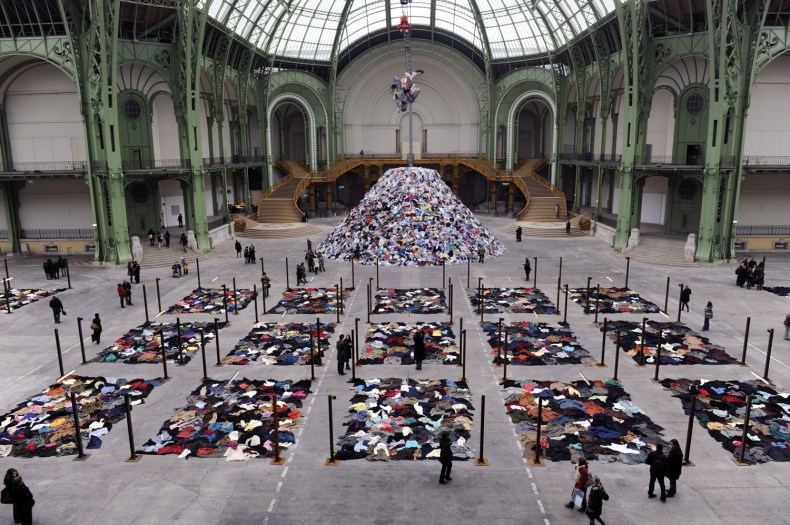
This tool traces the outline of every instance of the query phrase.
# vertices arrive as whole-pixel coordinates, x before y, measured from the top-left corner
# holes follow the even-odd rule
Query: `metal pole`
[[[355,375],[356,367],[356,358],[354,357],[357,352],[356,343],[356,332],[352,329],[352,339],[351,337],[353,348],[353,353],[350,353],[351,357],[352,365],[352,379],[351,377],[352,382],[356,380],[356,373]]]
[[[629,277],[630,269],[630,256],[626,257],[627,263],[626,273],[625,282],[625,288],[628,288]]]
[[[477,458],[475,463],[477,466],[488,465],[488,460],[485,458],[484,451],[485,419],[485,395],[481,395],[481,407],[480,414],[481,418],[480,435],[480,456]]]
[[[471,266],[471,262],[469,258],[467,256],[467,288],[470,288],[470,280]]]
[[[596,291],[595,312],[594,322],[597,323],[598,321],[599,308],[600,294],[600,284],[597,284]]]
[[[379,289],[380,289],[379,270],[379,261],[377,257],[376,260],[376,288]]]
[[[236,282],[236,278],[234,276],[233,279],[233,295],[234,311],[234,315],[238,315],[238,295]]]
[[[359,331],[359,324],[360,318],[355,318],[355,335],[354,340],[355,356],[355,360],[358,367],[359,365],[359,352],[358,337],[360,332]]]
[[[56,328],[54,329],[56,345],[58,360],[60,374],[60,378],[65,375],[63,363],[62,353],[60,341],[59,336],[59,329]]]
[[[340,309],[341,313],[345,313],[344,310],[345,306],[345,302],[343,294],[344,287],[343,286],[343,280],[341,276],[340,281],[340,283],[338,291],[338,295],[340,302]]]
[[[655,361],[656,359],[655,368],[655,374],[653,379],[655,383],[659,381],[659,375],[661,352],[662,338],[663,332],[659,328],[658,338],[658,342],[656,350]]]
[[[310,333],[310,360],[311,376],[310,381],[316,381],[314,365],[315,357],[316,353],[314,351],[314,338],[311,330]]]
[[[285,460],[280,455],[279,428],[279,423],[278,408],[277,395],[275,392],[272,397],[273,424],[274,446],[274,451],[275,455],[269,464],[282,465]]]
[[[537,283],[538,263],[538,257],[534,257],[533,279],[533,288],[537,288]]]
[[[268,289],[265,285],[263,276],[261,279],[262,289],[261,287],[262,304],[263,312],[262,310],[262,315],[266,315],[267,311],[266,304],[266,297],[268,293]],[[256,319],[257,321],[257,316]]]
[[[681,320],[682,304],[682,295],[684,284],[680,282],[679,286],[680,290],[679,300],[678,313],[677,320],[678,324]]]
[[[371,320],[370,321],[371,309],[371,286],[369,282],[367,285],[367,323],[370,324]]]
[[[4,278],[5,297],[6,303],[6,308],[8,313],[11,314],[12,310],[10,305],[10,301],[11,289],[10,284],[8,281],[9,278]]]
[[[66,273],[67,277],[68,289],[72,289],[72,287],[70,277],[70,271],[68,262],[68,258],[67,257],[65,261],[66,267]]]
[[[321,329],[321,325],[320,318],[316,317],[316,330],[317,335],[316,342],[316,347],[319,360],[322,359],[321,354],[322,350]]]
[[[291,287],[290,286],[289,275],[290,277],[289,270],[289,264],[287,256],[285,260],[286,270],[286,289],[290,291]]]
[[[155,280],[156,282],[157,299],[158,307],[158,312],[160,313],[162,312],[161,299],[160,292],[160,288],[159,284],[160,278],[157,277]]]
[[[613,381],[619,381],[618,374],[619,368],[619,364],[621,341],[621,333],[619,329],[616,332],[616,337],[615,360],[614,374]]]
[[[228,303],[227,296],[227,288],[225,284],[222,285],[223,295],[223,304],[225,316],[225,323],[229,323]]]
[[[126,415],[128,433],[130,450],[130,455],[126,461],[129,462],[135,462],[139,460],[141,456],[137,456],[135,451],[133,429],[131,414],[132,411],[130,401],[129,394],[124,394],[124,403]]]
[[[463,330],[461,335],[462,337],[462,376],[461,380],[466,382],[466,357],[467,351],[466,334],[466,330]]]
[[[450,315],[449,324],[452,325],[453,323],[453,284],[449,284],[448,291],[449,289],[449,317]]]
[[[442,260],[442,288],[445,288],[446,274],[446,267],[445,262],[446,261]]]
[[[158,331],[160,339],[160,347],[163,367],[164,379],[169,379],[167,371],[167,357],[166,353],[165,342],[162,329]]]
[[[340,322],[340,289],[339,284],[335,284],[336,292],[336,318],[338,325]]]
[[[482,317],[483,301],[482,286],[482,282],[483,278],[479,276],[478,281],[478,313],[481,313],[481,319]]]
[[[641,329],[642,331],[641,336],[639,364],[640,367],[644,366],[644,350],[645,342],[646,322],[649,318],[643,316]]]
[[[83,445],[82,446],[81,435],[79,417],[78,408],[76,400],[76,396],[73,390],[70,394],[74,423],[75,435],[76,445],[77,443],[78,455],[77,460],[82,460],[87,459],[88,455],[84,454]]]
[[[768,375],[771,357],[773,337],[774,337],[774,329],[768,329],[769,336],[768,347],[766,355],[766,360],[763,378],[767,381],[770,382]]]
[[[356,287],[355,286],[355,269],[353,256],[351,260],[352,280],[352,288]]]
[[[199,258],[196,257],[197,278],[198,280],[198,288],[201,288],[201,276],[200,271]]]
[[[504,368],[503,369],[503,373],[502,382],[504,383],[507,379],[508,352],[508,336],[507,327],[505,327],[504,332],[504,348],[503,357],[504,361],[503,364]]]
[[[670,278],[668,275],[667,279],[666,288],[665,298],[664,311],[665,315],[668,315],[668,298],[670,286]]]
[[[688,423],[687,428],[687,435],[685,445],[685,453],[684,451],[685,464],[691,464],[690,458],[690,453],[692,434],[694,426],[696,407],[697,396],[692,394],[691,400]]]
[[[80,345],[81,349],[82,364],[86,364],[86,359],[84,342],[83,337],[82,327],[81,323],[83,319],[82,317],[77,317],[78,332]]]
[[[178,365],[184,365],[183,354],[183,347],[181,334],[180,323],[180,319],[181,318],[177,317],[176,322],[177,337],[178,353]]]
[[[260,258],[259,258],[261,265],[261,275],[262,277],[265,273],[264,259],[262,257]]]
[[[605,346],[608,329],[608,320],[605,316],[603,323],[603,331],[601,349],[601,358],[600,362],[598,366],[605,366]]]
[[[745,451],[748,435],[750,416],[751,407],[752,401],[752,396],[750,393],[747,397],[747,403],[744,421],[743,426],[743,430],[739,455],[739,464],[744,462]]]
[[[496,366],[502,366],[501,359],[501,352],[503,332],[503,323],[504,319],[500,317],[498,320],[498,329],[497,352],[497,359]]]
[[[745,359],[746,361],[746,357],[748,342],[750,329],[750,325],[751,317],[747,317],[744,339],[742,356],[741,365],[746,366]]]
[[[481,280],[480,295],[480,320],[481,324],[483,323],[484,309],[483,301],[484,299],[484,288]]]
[[[542,464],[541,459],[541,441],[542,419],[542,404],[541,397],[537,397],[536,399],[538,406],[537,416],[536,435],[535,455],[534,462],[536,464]]]
[[[10,279],[9,269],[8,266],[7,259],[4,258],[4,263],[5,269],[6,279]]]
[[[218,324],[218,318],[214,317],[213,322],[214,320],[214,329],[216,349],[216,353],[217,361],[216,366],[221,366],[220,351],[219,331]]]
[[[255,316],[255,322],[258,323],[259,321],[259,313],[257,297],[258,297],[257,290],[257,285],[253,283],[253,297]]]
[[[590,297],[590,285],[592,277],[588,277],[587,280],[586,294],[586,298],[585,315],[589,315]]]
[[[149,316],[149,312],[147,302],[147,295],[146,286],[145,284],[142,286],[144,303],[145,315],[146,323],[150,322]]]
[[[209,380],[207,373],[207,365],[205,351],[204,333],[204,329],[202,327],[199,332],[200,334],[201,358],[202,357],[203,381]]]
[[[557,299],[556,304],[558,309],[557,313],[558,315],[562,312],[559,311],[560,295],[561,285],[562,271],[563,261],[563,257],[560,257],[559,273],[557,283]]]
[[[334,446],[333,437],[334,433],[333,428],[333,417],[332,402],[336,397],[332,395],[328,395],[327,398],[328,398],[329,426],[329,436],[330,452],[329,456],[326,461],[326,465],[338,465],[339,461],[334,458]]]
[[[568,299],[569,295],[569,286],[566,282],[565,287],[564,312],[563,324],[567,326]]]

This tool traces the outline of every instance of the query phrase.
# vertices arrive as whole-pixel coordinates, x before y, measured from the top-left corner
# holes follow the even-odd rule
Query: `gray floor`
[[[479,326],[465,297],[467,266],[447,267],[447,275],[456,283],[455,310],[469,331],[468,376],[477,410],[472,445],[479,453],[479,396],[487,396],[485,455],[491,466],[479,467],[470,462],[456,462],[452,484],[438,485],[439,463],[432,461],[378,463],[356,460],[334,467],[323,465],[329,449],[327,395],[335,395],[334,426],[339,435],[350,397],[349,385],[330,366],[318,369],[303,428],[282,467],[264,460],[238,462],[210,459],[144,456],[137,464],[123,462],[129,452],[125,423],[118,424],[84,463],[67,458],[2,459],[3,467],[18,467],[39,502],[34,511],[35,523],[260,523],[279,524],[302,523],[587,523],[586,517],[562,507],[570,495],[573,472],[570,462],[531,467],[523,458],[497,386],[502,370],[491,366]],[[784,504],[790,493],[790,464],[776,463],[747,467],[736,466],[724,449],[695,424],[691,455],[696,467],[684,469],[677,496],[663,504],[646,498],[647,467],[601,462],[591,463],[591,471],[601,477],[611,496],[603,511],[608,524],[693,523],[790,523]],[[783,340],[782,320],[790,309],[790,301],[765,292],[735,288],[734,264],[685,269],[631,263],[629,286],[663,307],[666,278],[671,277],[669,311],[677,312],[677,283],[688,282],[693,290],[690,312],[682,317],[692,327],[701,328],[704,301],[713,300],[715,313],[709,337],[739,358],[746,315],[752,316],[748,368],[736,366],[663,367],[660,376],[749,380],[764,370],[768,328],[776,328],[770,377],[781,388],[790,388],[790,344]],[[581,288],[591,276],[593,285],[624,285],[626,260],[615,257],[603,243],[591,238],[529,239],[519,244],[506,237],[506,256],[471,266],[472,287],[481,276],[487,286],[523,286],[522,258],[539,256],[537,284],[555,300],[559,258],[563,257],[562,282]],[[102,312],[105,344],[144,321],[141,288],[135,285],[135,307],[120,310],[114,288],[126,271],[75,262],[72,266],[72,289],[61,295],[68,314],[60,328],[66,371],[128,378],[161,376],[161,368],[154,365],[80,364],[76,317],[84,317],[86,329],[94,312]],[[50,310],[45,300],[0,317],[0,411],[4,412],[59,378]],[[684,444],[687,421],[678,401],[651,380],[653,368],[637,368],[630,359],[621,359],[619,374],[635,403],[666,430],[665,439],[676,437]],[[199,358],[185,366],[169,368],[173,379],[153,392],[133,413],[135,435],[138,445],[153,435],[200,381],[202,372]],[[236,260],[232,242],[225,242],[201,266],[203,284],[250,286],[259,282],[260,268]],[[290,258],[291,272],[304,253],[304,239],[256,242],[273,282],[273,299],[285,289],[285,257]],[[607,345],[608,368],[576,366],[510,367],[509,377],[564,380],[611,378],[614,347]],[[189,278],[171,279],[169,268],[143,271],[152,317],[156,309],[155,277],[161,277],[162,306],[168,307],[198,285],[194,264]],[[380,268],[381,287],[442,286],[442,268]],[[208,374],[215,378],[233,377],[295,379],[309,377],[309,367],[248,366],[211,367]],[[405,366],[364,366],[357,371],[360,377],[460,378],[460,368],[429,364],[420,372]],[[365,322],[365,284],[376,268],[356,266],[356,284],[339,331],[350,332],[357,316]],[[8,258],[15,286],[49,287],[37,258]],[[598,357],[602,338],[579,306],[570,303],[567,319],[585,346]],[[223,356],[247,333],[255,319],[252,307],[231,318],[232,325],[220,333]],[[790,258],[770,255],[767,264],[767,284],[790,284]],[[351,283],[351,265],[328,261],[328,270],[310,283],[329,287],[343,277],[345,287]],[[422,320],[418,315],[373,316],[373,320]],[[487,217],[482,220],[495,231],[510,220]],[[1,506],[0,519],[10,520],[10,506]],[[86,339],[89,360],[99,350]],[[536,316],[506,316],[506,320],[531,320]],[[322,219],[316,222],[331,227],[337,219]],[[557,321],[559,316],[546,316],[542,320]]]

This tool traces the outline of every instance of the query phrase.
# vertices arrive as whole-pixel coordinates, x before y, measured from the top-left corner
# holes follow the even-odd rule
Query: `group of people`
[[[758,290],[762,290],[765,276],[764,269],[764,262],[757,263],[754,259],[747,261],[743,261],[739,267],[735,270],[736,278],[736,286],[743,287],[745,283],[748,290],[754,287]]]
[[[344,370],[351,370],[351,362],[353,351],[353,343],[350,334],[342,335],[341,333],[336,344],[337,356],[336,355],[337,363],[337,370],[339,375],[345,375]]]
[[[163,241],[166,248],[170,248],[171,235],[168,230],[156,232],[151,228],[147,231],[147,236],[150,246],[154,246],[155,242],[160,249],[161,249]],[[182,246],[184,252],[187,252],[188,238],[185,232],[182,232],[178,243]]]
[[[130,281],[125,280],[121,283],[117,283],[116,290],[120,300],[120,304],[121,308],[125,308],[125,305],[132,305],[131,299],[132,295],[132,287]]]
[[[129,276],[129,280],[133,283],[140,284],[140,273],[141,269],[139,263],[135,260],[127,263],[127,275]]]
[[[68,271],[67,262],[62,256],[59,256],[57,260],[48,259],[43,263],[43,267],[47,280],[58,279],[62,276],[66,276]]]
[[[664,454],[663,445],[659,443],[655,445],[653,450],[646,457],[645,462],[650,468],[650,475],[648,487],[648,498],[656,498],[655,485],[657,481],[660,490],[660,500],[664,502],[675,495],[677,491],[677,481],[680,477],[684,460],[684,456],[677,439],[671,439],[671,447],[668,453]],[[590,521],[590,525],[594,525],[595,521],[605,525],[601,517],[603,508],[603,501],[609,500],[609,496],[603,486],[599,477],[590,474],[587,462],[584,457],[580,457],[577,461],[571,499],[565,506],[571,509],[575,508],[580,512],[585,512]],[[665,479],[669,479],[669,488],[666,490]]]
[[[182,257],[180,261],[177,259],[171,267],[172,273],[172,278],[179,278],[183,275],[188,275],[189,271],[189,263],[186,258]]]
[[[305,255],[305,261],[307,264],[307,270],[317,275],[320,272],[326,271],[324,264],[324,258],[322,254],[316,254],[312,249],[308,249]]]
[[[245,263],[254,264],[256,263],[256,254],[254,245],[252,244],[243,248],[243,254]],[[242,255],[242,245],[239,240],[236,240],[235,245],[235,249],[237,258],[240,258]]]

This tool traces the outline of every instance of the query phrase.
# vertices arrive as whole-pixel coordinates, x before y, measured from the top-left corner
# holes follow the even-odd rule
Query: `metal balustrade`
[[[68,172],[72,171],[83,172],[87,171],[88,161],[52,161],[50,162],[13,162],[11,171],[16,172],[29,172],[33,173],[44,172]]]
[[[143,159],[139,160],[127,160],[122,162],[122,169],[125,171],[142,171],[160,169],[189,169],[191,166],[189,159]]]
[[[736,225],[736,236],[790,236],[790,225]]]
[[[94,231],[91,227],[84,229],[22,229],[20,237],[23,239],[32,240],[55,239],[94,239]]]

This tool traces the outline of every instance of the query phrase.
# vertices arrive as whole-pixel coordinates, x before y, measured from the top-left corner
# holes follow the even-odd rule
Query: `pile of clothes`
[[[661,334],[661,352],[660,361],[662,365],[706,364],[713,365],[736,364],[737,360],[727,354],[724,347],[711,343],[708,339],[695,332],[683,323],[669,322],[659,322],[650,320],[646,322],[645,329],[644,348],[642,348],[642,334],[641,323],[628,321],[611,321],[607,323],[608,337],[613,341],[617,341],[617,331],[620,330],[620,347],[638,363],[643,358],[639,355],[644,351],[644,362],[654,365],[660,330]],[[603,322],[597,325],[603,330]]]
[[[467,444],[471,436],[473,417],[470,391],[465,383],[446,380],[422,380],[392,378],[356,380],[353,387],[355,391],[349,410],[350,414],[346,419],[347,432],[338,442],[339,448],[334,457],[341,460],[366,458],[370,460],[408,460],[439,459],[439,444],[442,433],[449,432],[454,459],[464,460],[473,458],[474,454]]]
[[[495,364],[504,364],[505,359],[511,364],[534,366],[543,365],[580,364],[591,364],[595,363],[590,353],[578,342],[574,333],[569,327],[560,324],[517,322],[508,324],[503,322],[501,343],[499,337],[499,323],[484,322],[481,327],[486,333]]]
[[[414,342],[413,337],[417,330],[421,330],[424,335],[425,357],[423,363],[459,364],[460,360],[459,352],[451,326],[447,323],[411,323],[392,322],[381,324],[375,324],[368,330],[363,348],[359,360],[360,364],[381,364],[414,365]]]
[[[577,303],[591,313],[596,312],[596,295],[598,299],[598,312],[603,314],[620,313],[657,313],[661,311],[657,305],[640,297],[638,293],[628,288],[611,287],[607,288],[601,288],[598,295],[596,287],[590,287],[589,308],[587,308],[587,288],[569,288],[569,299]]]
[[[764,287],[761,289],[783,297],[787,297],[790,296],[790,287],[784,287],[779,286],[775,287]]]
[[[681,399],[683,408],[686,414],[690,413],[692,395],[696,395],[695,415],[698,422],[718,442],[735,456],[739,458],[748,396],[752,394],[752,403],[750,412],[744,461],[752,464],[772,461],[783,462],[790,461],[790,393],[778,391],[770,385],[759,380],[743,381],[732,381],[693,379],[666,379],[661,382],[662,386],[671,391],[673,396]]]
[[[168,363],[174,362],[178,363],[181,358],[183,364],[190,361],[192,356],[200,350],[200,331],[203,330],[203,343],[207,344],[215,338],[215,326],[213,322],[209,323],[204,322],[170,323],[147,322],[129,331],[97,355],[91,362],[122,362],[126,364],[155,363],[162,363],[162,354],[159,334],[161,330],[164,340],[165,352]],[[228,325],[224,322],[217,322],[216,329],[222,329]],[[181,338],[179,343],[178,337],[179,330]]]
[[[507,380],[502,385],[506,410],[515,426],[515,430],[524,449],[524,457],[534,457],[537,438],[537,423],[538,403],[541,403],[541,456],[552,461],[565,461],[583,456],[588,460],[600,459],[612,462],[619,461],[628,464],[643,464],[650,450],[647,446],[660,443],[669,449],[661,434],[664,429],[652,421],[638,406],[634,405],[621,383],[611,380],[605,382],[598,380],[588,382],[581,380],[571,382],[526,380],[522,381]]]
[[[335,313],[338,305],[337,288],[333,287],[331,288],[292,288],[284,292],[281,300],[272,308],[267,312],[270,314],[308,314]],[[350,295],[350,288],[343,289],[343,299],[344,303]]]
[[[190,294],[177,303],[166,310],[165,313],[170,314],[195,313],[205,313],[213,315],[225,314],[225,298],[227,298],[227,308],[228,312],[233,312],[237,310],[242,310],[251,302],[257,298],[257,294],[252,289],[237,289],[235,292],[235,304],[234,301],[234,291],[230,288],[222,289],[197,288]]]
[[[310,365],[311,349],[316,356],[315,362],[319,364],[321,353],[329,349],[329,335],[335,332],[335,324],[320,324],[320,349],[314,341],[318,334],[318,328],[316,324],[298,323],[261,323],[254,325],[248,335],[238,342],[233,350],[222,360],[223,364],[245,365],[251,362],[267,365]]]
[[[11,288],[9,293],[0,292],[0,313],[7,314],[9,306],[13,310],[15,310],[46,297],[54,295],[67,290],[65,288],[57,289],[21,289]]]
[[[180,410],[163,424],[158,434],[139,447],[139,453],[160,455],[175,454],[180,458],[199,457],[225,457],[227,461],[244,460],[259,457],[273,457],[275,453],[275,440],[279,439],[280,448],[285,449],[296,443],[293,431],[301,425],[303,400],[310,394],[310,380],[303,380],[296,382],[287,381],[239,379],[234,381],[224,380],[219,381],[211,380],[204,381],[188,398],[188,405]],[[275,437],[275,413],[277,420],[277,431]]]
[[[96,449],[102,446],[102,437],[108,434],[114,424],[124,419],[126,414],[124,395],[129,395],[131,405],[140,405],[156,386],[163,384],[163,379],[144,380],[139,378],[129,381],[125,379],[69,375],[0,417],[0,456],[45,457],[78,454],[71,400],[71,392],[75,394],[79,417],[80,432],[83,448]]]
[[[541,290],[534,288],[487,288],[483,287],[483,308],[485,313],[525,313],[548,314],[557,314],[557,308]],[[480,288],[469,289],[467,293],[471,303],[473,312],[477,312],[480,304]]]
[[[331,259],[349,261],[353,259],[362,264],[378,264],[396,266],[419,266],[463,263],[478,259],[481,249],[484,257],[499,256],[504,253],[504,246],[476,219],[474,215],[452,192],[435,170],[417,167],[403,167],[388,170],[343,221],[331,231],[318,248],[318,252]]]
[[[444,313],[447,308],[444,290],[433,288],[419,288],[417,289],[380,289],[375,296],[375,302],[372,313],[376,314],[387,313],[410,313],[431,314]]]

